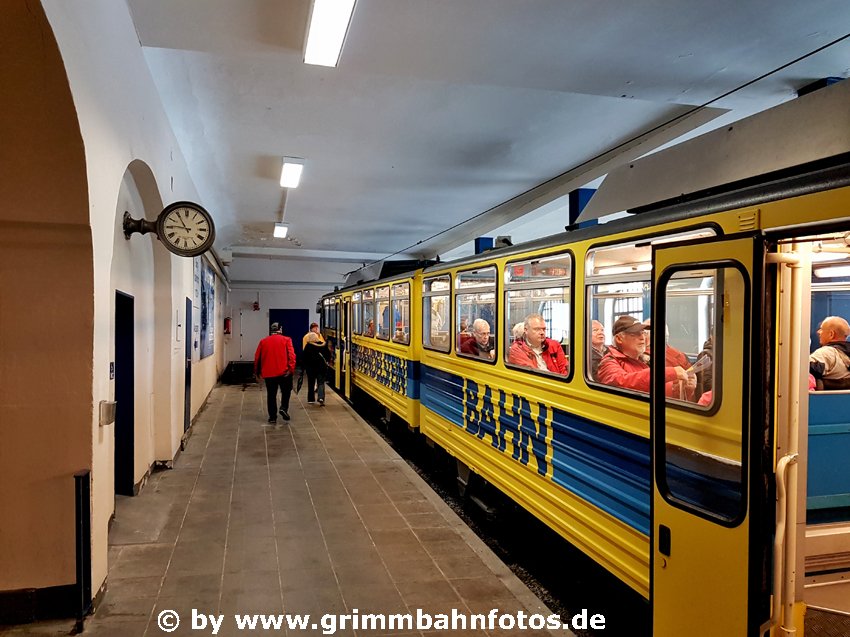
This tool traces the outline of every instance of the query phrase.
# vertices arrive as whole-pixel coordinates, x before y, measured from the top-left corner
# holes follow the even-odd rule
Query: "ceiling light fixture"
[[[850,277],[850,266],[832,266],[828,267],[821,267],[814,270],[814,276],[820,278],[829,278]]]
[[[304,164],[304,160],[300,158],[290,157],[283,157],[283,162],[280,181],[280,186],[286,188],[297,188],[299,184]]]
[[[343,44],[345,40],[356,0],[313,0],[305,49],[304,60],[306,64],[334,67],[338,65]]]
[[[283,222],[276,222],[275,224],[273,236],[276,238],[286,238],[288,231],[288,224]]]

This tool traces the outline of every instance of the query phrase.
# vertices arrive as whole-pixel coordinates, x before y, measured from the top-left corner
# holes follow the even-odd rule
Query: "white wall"
[[[232,335],[224,337],[226,361],[252,360],[259,340],[268,335],[269,309],[305,309],[309,311],[310,322],[320,322],[315,310],[317,303],[321,296],[333,290],[332,288],[306,286],[298,288],[276,289],[233,289],[230,295],[231,302],[228,309],[233,322]],[[260,311],[252,310],[253,303],[259,299]],[[302,338],[302,334],[286,334],[294,338]]]
[[[129,286],[152,305],[155,293],[150,250],[163,249],[149,237],[134,237],[130,247],[115,238],[121,222],[122,182],[126,168],[135,160],[141,160],[151,171],[160,199],[166,203],[178,200],[200,201],[151,79],[126,3],[112,0],[43,0],[42,4],[62,54],[85,146],[94,262],[94,317],[92,435],[93,518],[92,523],[93,586],[96,591],[107,575],[107,524],[113,509],[112,473],[113,457],[111,436],[97,425],[97,402],[113,398],[113,388],[108,373],[112,352],[114,285]],[[172,421],[163,448],[167,454],[179,438],[173,424],[178,421],[182,432],[182,388],[177,390],[182,367],[172,334],[165,340],[167,351],[160,354],[171,363],[171,378],[157,403],[172,407],[153,408],[157,415],[170,410]],[[186,296],[192,297],[192,260],[171,257],[172,269],[169,294],[176,309]],[[193,411],[199,407],[216,380],[221,354],[202,361],[193,375]],[[157,357],[146,350],[162,340],[150,335],[155,328],[137,323],[141,330],[140,340],[142,375],[147,375]],[[155,454],[144,432],[144,462]],[[141,390],[149,395],[153,388],[149,381]],[[152,315],[145,314],[145,320],[155,324]],[[136,416],[150,418],[149,411]]]

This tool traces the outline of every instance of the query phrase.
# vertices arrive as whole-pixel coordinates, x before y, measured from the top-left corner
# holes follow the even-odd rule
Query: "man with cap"
[[[645,330],[650,328],[632,316],[624,315],[618,318],[613,327],[613,342],[600,363],[596,378],[602,384],[649,393],[650,387],[650,366],[641,359],[646,349]],[[689,374],[680,366],[666,366],[665,371],[665,392],[668,396],[676,397],[678,381],[683,381],[685,389],[691,398],[696,382],[695,375]]]
[[[275,322],[270,325],[270,335],[262,339],[259,343],[255,353],[254,366],[254,374],[263,377],[267,392],[268,422],[272,424],[276,423],[278,412],[284,420],[291,420],[288,412],[294,371],[296,366],[296,358],[294,348],[290,338],[282,335],[282,329],[279,323]],[[279,412],[277,405],[277,393],[279,388],[281,392],[281,400]]]

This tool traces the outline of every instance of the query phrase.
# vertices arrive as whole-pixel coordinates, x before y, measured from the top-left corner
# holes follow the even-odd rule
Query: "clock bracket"
[[[125,237],[128,241],[133,233],[138,233],[143,234],[152,233],[156,234],[156,222],[149,221],[143,218],[139,219],[133,219],[128,211],[125,211],[123,218],[123,231]]]

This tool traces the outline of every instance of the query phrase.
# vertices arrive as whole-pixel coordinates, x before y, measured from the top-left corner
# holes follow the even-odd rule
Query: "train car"
[[[850,562],[850,392],[809,390],[809,336],[826,316],[850,310],[845,292],[850,281],[850,134],[836,133],[841,142],[824,149],[821,135],[813,145],[794,135],[796,123],[812,125],[811,104],[839,130],[850,130],[849,89],[843,87],[802,104],[788,105],[648,158],[644,172],[638,162],[628,167],[626,185],[648,198],[629,218],[429,267],[410,275],[411,345],[406,365],[418,370],[418,413],[404,415],[378,387],[384,364],[356,363],[355,381],[458,460],[459,471],[479,474],[651,602],[653,635],[709,634],[741,636],[801,633],[806,604],[835,584],[833,596],[846,596]],[[777,166],[758,157],[761,172],[714,184],[720,171],[703,166],[717,147],[744,166],[760,150],[754,139],[785,121],[783,149],[799,139],[798,164]],[[364,308],[394,282],[385,279],[342,294]],[[351,346],[389,354],[389,346],[361,333]],[[669,179],[683,166],[703,181],[690,184]],[[653,182],[665,182],[671,196],[653,194]]]
[[[388,414],[394,414],[413,428],[418,427],[419,415],[419,380],[420,324],[411,318],[420,312],[420,296],[414,293],[421,285],[421,276],[414,272],[383,279],[378,283],[365,284],[343,289],[333,297],[325,297],[322,301],[338,298],[340,323],[337,374],[340,390],[350,401],[357,389],[364,392],[386,408]]]

